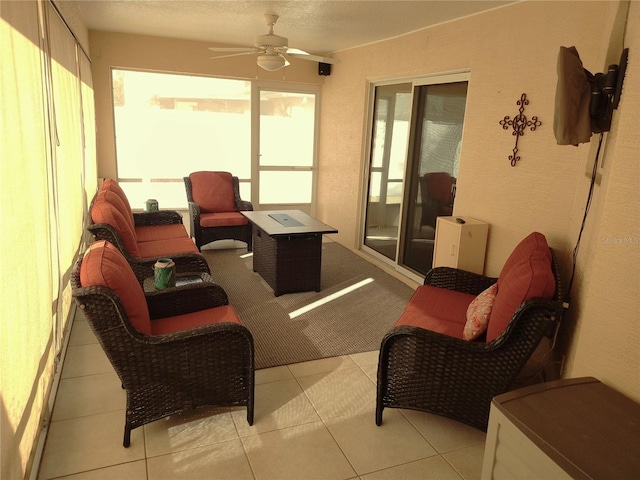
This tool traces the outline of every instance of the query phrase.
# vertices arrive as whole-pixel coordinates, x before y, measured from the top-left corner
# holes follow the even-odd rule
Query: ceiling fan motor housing
[[[259,35],[255,37],[254,42],[255,46],[262,49],[269,49],[271,48],[275,50],[279,53],[285,53],[288,46],[288,39],[274,34],[273,32],[273,28],[279,17],[278,15],[270,14],[265,14],[264,17],[268,27],[269,27],[269,33],[265,35]]]
[[[271,47],[271,48],[286,49],[288,44],[288,39],[274,34],[269,34],[265,35],[260,35],[255,37],[254,44],[256,47],[264,49]]]

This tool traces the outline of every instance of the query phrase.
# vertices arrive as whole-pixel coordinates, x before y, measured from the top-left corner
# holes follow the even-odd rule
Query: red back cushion
[[[222,172],[200,171],[189,175],[192,185],[192,194],[194,202],[199,205],[203,213],[210,213],[229,212],[236,211],[235,195],[233,185],[233,179],[231,174],[227,172]]]
[[[127,203],[123,201],[121,196],[114,192],[109,190],[104,190],[104,198],[115,207],[122,216],[127,222],[130,228],[134,233],[135,238],[135,224],[131,210]]]
[[[442,202],[449,203],[453,201],[452,194],[452,178],[447,172],[436,172],[434,173],[425,174],[425,180],[427,191],[427,195],[431,198],[435,198]]]
[[[103,190],[98,192],[92,206],[91,213],[91,218],[94,223],[105,223],[110,225],[115,229],[122,239],[125,249],[133,256],[139,256],[135,231],[129,222],[117,206],[120,201],[117,195],[109,191]]]
[[[99,285],[107,287],[117,294],[132,326],[143,334],[151,334],[151,324],[144,293],[131,268],[126,260],[114,245],[104,240],[93,243],[87,250],[83,258],[80,271],[80,282],[83,287],[95,286]]]
[[[100,185],[100,190],[106,190],[111,192],[117,195],[121,201],[124,209],[123,213],[127,219],[130,221],[132,228],[135,228],[135,223],[132,211],[130,204],[126,195],[122,189],[115,180],[111,179],[107,179]]]
[[[494,340],[504,331],[516,310],[526,300],[537,297],[548,298],[553,298],[556,286],[551,264],[551,254],[545,238],[541,233],[533,232],[520,242],[508,258],[498,278],[497,285],[498,289],[487,329],[487,342]]]

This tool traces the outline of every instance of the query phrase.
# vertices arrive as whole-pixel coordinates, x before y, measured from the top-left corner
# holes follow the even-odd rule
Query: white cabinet
[[[437,217],[433,261],[433,267],[451,267],[476,273],[483,274],[488,230],[488,224],[469,217],[459,216]]]

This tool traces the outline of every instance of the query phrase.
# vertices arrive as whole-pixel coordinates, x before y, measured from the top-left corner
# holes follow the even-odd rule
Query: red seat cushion
[[[111,225],[114,228],[121,238],[125,248],[129,254],[136,257],[140,256],[138,251],[136,235],[130,223],[117,206],[118,201],[121,205],[121,201],[117,195],[112,192],[105,190],[98,192],[94,200],[91,210],[91,218],[94,223],[103,223]]]
[[[239,212],[226,212],[222,213],[205,213],[200,215],[200,226],[204,227],[229,226],[246,225],[248,222],[247,218]]]
[[[171,255],[183,253],[198,253],[198,250],[192,239],[188,238],[174,238],[172,239],[165,239],[138,243],[139,258],[170,257]]]
[[[189,174],[192,186],[192,194],[194,202],[199,205],[202,213],[208,213],[231,212],[236,211],[235,195],[232,175],[227,172],[200,171]]]
[[[159,225],[149,226],[135,227],[137,242],[143,242],[161,240],[179,238],[189,238],[186,230],[183,224],[178,223],[176,224]]]
[[[80,282],[83,287],[96,286],[104,286],[115,292],[118,296],[132,326],[141,333],[151,334],[151,327],[149,313],[144,293],[131,268],[126,260],[114,245],[104,240],[93,242],[84,254],[80,270]]]
[[[518,307],[526,300],[537,297],[546,298],[553,298],[556,287],[551,264],[551,254],[545,237],[541,233],[533,232],[520,242],[513,251],[505,263],[497,282],[498,289],[487,329],[487,343],[498,337],[506,328]]]
[[[241,322],[234,309],[228,305],[223,306],[171,317],[155,319],[151,321],[152,334],[157,335],[171,333],[201,326],[229,322],[236,323],[241,325]]]
[[[466,320],[466,314],[469,304],[474,300],[475,295],[450,290],[427,285],[418,287],[407,304],[402,314],[394,326],[411,325],[462,339]]]

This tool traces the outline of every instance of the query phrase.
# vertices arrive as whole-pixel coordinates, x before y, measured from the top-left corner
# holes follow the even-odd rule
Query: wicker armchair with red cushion
[[[406,408],[447,416],[486,431],[492,397],[507,391],[544,337],[554,335],[563,314],[561,286],[555,256],[541,233],[533,232],[518,244],[509,257],[497,279],[447,267],[436,267],[427,274],[423,285],[418,287],[395,325],[382,340],[378,363],[376,423],[381,425],[383,408]]]
[[[184,178],[186,193],[189,206],[191,235],[194,239],[198,249],[207,244],[219,240],[232,239],[246,242],[248,251],[252,251],[252,229],[247,219],[239,212],[253,210],[252,203],[240,199],[239,186],[239,179],[228,172],[208,171],[197,171]]]
[[[247,406],[247,423],[253,424],[254,394],[254,351],[253,338],[230,305],[223,289],[212,282],[207,274],[202,273],[203,282],[158,291],[146,296],[129,265],[118,249],[105,240],[93,243],[75,265],[71,275],[72,295],[93,330],[125,389],[127,399],[123,445],[128,448],[132,429],[179,412],[200,407],[225,406]]]
[[[176,264],[176,272],[210,272],[208,265],[189,236],[182,222],[182,216],[176,211],[163,211],[133,214],[126,196],[114,180],[105,180],[91,202],[89,216],[91,223],[86,227],[96,240],[106,240],[115,245],[128,261],[141,284],[145,278],[153,275],[153,265],[159,257],[170,257]]]

